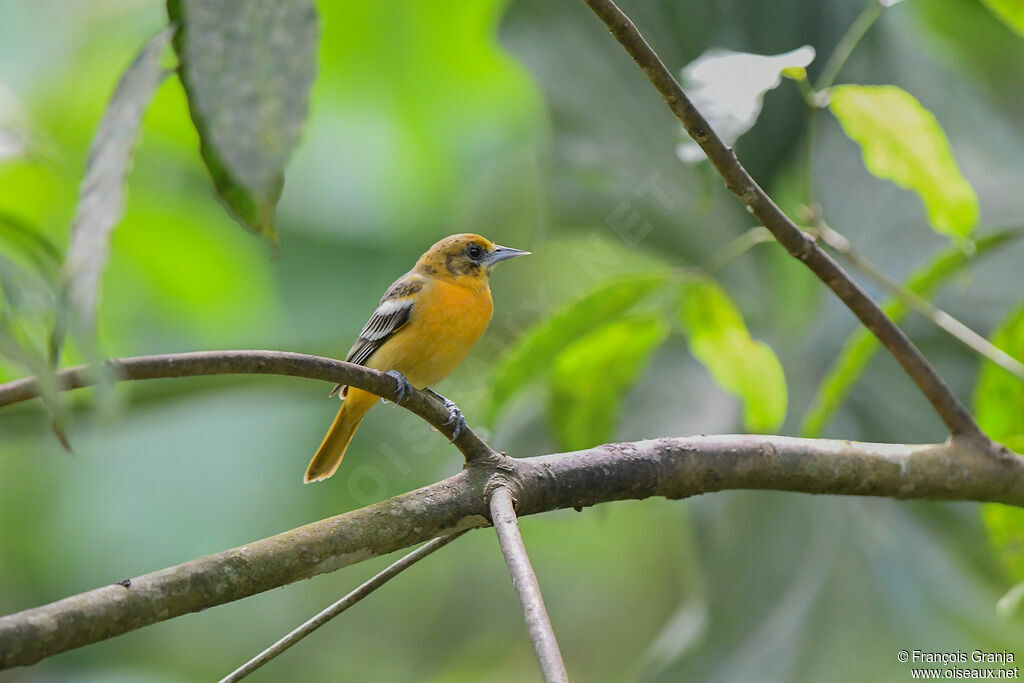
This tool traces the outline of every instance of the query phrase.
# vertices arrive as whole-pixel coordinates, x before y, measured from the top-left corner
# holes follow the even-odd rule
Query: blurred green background
[[[474,354],[440,389],[462,406],[471,425],[496,357],[531,322],[612,274],[704,262],[751,225],[749,216],[705,169],[683,166],[674,155],[678,126],[634,64],[580,2],[320,2],[322,36],[311,118],[289,171],[278,215],[280,254],[238,227],[219,206],[201,163],[180,83],[165,81],[146,116],[124,221],[116,230],[100,312],[100,342],[110,356],[238,347],[280,349],[342,357],[381,293],[428,245],[445,234],[470,230],[536,254],[500,269],[493,279],[496,319]],[[1011,583],[990,555],[975,505],[906,503],[764,492],[725,492],[676,503],[655,499],[523,519],[523,530],[571,676],[580,681],[908,680],[898,650],[1010,650],[1024,659],[1024,623],[996,617],[994,605]],[[461,457],[418,419],[394,407],[379,407],[365,420],[338,476],[315,487],[300,484],[303,470],[336,409],[324,386],[298,379],[225,377],[119,385],[117,411],[99,416],[81,391],[68,429],[75,455],[61,451],[38,404],[0,412],[0,613],[13,612],[266,536],[435,481],[459,470]],[[252,680],[531,681],[538,672],[493,533],[481,529],[432,557],[262,670]],[[18,118],[33,132],[33,156],[0,162],[0,209],[36,224],[58,244],[65,244],[89,141],[118,77],[140,45],[166,22],[157,0],[6,0],[0,8],[0,115]],[[934,112],[949,136],[960,167],[980,195],[986,227],[1019,221],[1024,168],[1024,44],[974,0],[912,0],[889,10],[857,50],[839,81],[900,84]],[[96,680],[185,681],[217,679],[389,562],[382,558],[240,602],[166,622],[0,676],[1,681]],[[743,310],[754,337],[768,341],[783,360],[791,409],[783,433],[793,434],[826,368],[856,323],[846,311],[772,244],[736,260],[717,276]],[[623,5],[674,72],[711,46],[774,54],[809,43],[819,50],[812,74],[862,7],[851,1],[630,2]],[[857,149],[831,118],[820,116],[816,153],[818,196],[834,225],[889,274],[902,278],[940,246],[916,197],[865,173]],[[627,398],[618,439],[738,431],[741,411],[673,336]],[[879,355],[829,429],[828,436],[895,442],[942,441],[943,426],[892,360]],[[1016,243],[947,286],[937,303],[986,336],[1022,296],[1024,245]],[[769,92],[760,123],[737,144],[740,159],[770,189],[795,171],[807,112],[793,86]],[[545,425],[543,393],[536,391],[483,432],[496,448],[524,457],[558,450]],[[961,397],[969,398],[979,361],[921,319],[910,317],[905,327]]]

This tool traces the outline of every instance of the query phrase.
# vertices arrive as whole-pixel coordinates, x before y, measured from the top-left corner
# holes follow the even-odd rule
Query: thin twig
[[[803,231],[779,209],[739,162],[732,148],[725,145],[690,101],[679,84],[626,15],[610,0],[584,0],[641,68],[690,135],[701,147],[728,187],[791,254],[805,264],[831,289],[890,352],[926,397],[952,434],[987,439],[969,412],[915,346],[854,280]]]
[[[564,664],[542,596],[539,586],[524,545],[509,488],[499,485],[491,494],[489,505],[492,519],[503,555],[522,609],[528,631],[545,683],[565,683],[568,679]]]
[[[869,277],[874,280],[910,308],[915,310],[943,330],[981,356],[995,363],[1024,381],[1024,364],[997,347],[988,340],[954,317],[919,295],[909,290],[877,268],[854,249],[848,239],[825,222],[819,215],[815,221],[815,228],[823,241]]]
[[[255,657],[222,679],[219,683],[231,683],[241,680],[258,669],[337,616],[412,565],[466,533],[468,529],[433,539],[401,558],[342,598],[325,609],[279,640]]]
[[[396,403],[422,418],[451,440],[454,426],[444,405],[427,392],[416,390],[401,402],[397,401],[395,379],[383,373],[366,367],[328,358],[280,351],[239,350],[153,355],[108,360],[102,367],[113,381],[169,378],[231,374],[272,374],[316,379],[358,387]],[[463,454],[467,461],[495,459],[500,456],[467,426],[452,442]],[[0,407],[32,399],[39,396],[41,386],[37,378],[25,378],[0,385]],[[56,375],[57,389],[62,391],[94,385],[100,368],[80,366],[61,371]]]
[[[818,92],[831,87],[855,48],[884,11],[890,3],[884,3],[880,0],[869,0],[867,5],[839,41],[823,68],[815,87]]]
[[[704,270],[709,274],[715,273],[757,245],[774,241],[772,234],[762,226],[754,226],[732,240],[724,247],[709,258],[704,266]]]
[[[806,126],[806,136],[803,149],[804,157],[804,185],[805,201],[812,206],[815,202],[814,150],[817,133],[818,110],[827,101],[827,97],[823,97],[823,91],[831,87],[855,48],[881,15],[888,5],[881,0],[869,0],[868,4],[858,16],[838,42],[825,64],[817,82],[813,87],[807,80],[797,81],[797,85],[804,100],[808,107],[808,116]]]
[[[517,513],[522,516],[613,501],[658,496],[676,499],[728,489],[770,489],[822,494],[880,496],[901,499],[964,500],[1005,503],[1024,507],[1024,459],[1003,450],[997,458],[988,442],[963,437],[932,445],[878,444],[754,435],[724,435],[665,439],[599,446],[585,451],[502,461],[502,475],[517,483]],[[438,535],[487,525],[490,515],[486,493],[497,468],[472,463],[458,474],[433,484],[372,505],[218,553],[0,618],[0,669],[31,664],[50,656],[155,623],[240,599],[431,540]]]

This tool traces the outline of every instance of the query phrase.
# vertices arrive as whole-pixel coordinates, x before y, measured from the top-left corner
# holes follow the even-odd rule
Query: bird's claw
[[[384,373],[396,380],[397,384],[396,392],[396,403],[403,403],[412,393],[413,389],[409,381],[403,374],[396,370],[390,370]]]
[[[467,428],[467,424],[462,412],[454,402],[449,399],[442,397],[445,409],[448,411],[448,418],[443,425],[450,425],[454,424],[451,440],[453,441],[458,438],[462,431]]]
[[[454,424],[451,440],[454,441],[464,430],[468,429],[466,421],[461,411],[454,402],[431,389],[426,391],[442,402],[444,407],[448,412],[448,419],[442,424],[446,426]]]

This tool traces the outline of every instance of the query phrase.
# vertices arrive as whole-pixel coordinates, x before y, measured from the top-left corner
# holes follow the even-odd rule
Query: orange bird
[[[400,399],[414,387],[424,390],[442,380],[463,360],[489,324],[493,309],[489,285],[489,273],[498,262],[531,252],[496,245],[480,235],[466,233],[449,236],[436,243],[420,257],[414,268],[390,286],[349,352],[346,361],[386,372],[400,381]],[[344,403],[305,472],[305,483],[327,479],[335,473],[360,422],[379,397],[361,389],[339,385],[332,394],[340,390]],[[458,433],[465,424],[457,405],[437,394],[444,402]]]

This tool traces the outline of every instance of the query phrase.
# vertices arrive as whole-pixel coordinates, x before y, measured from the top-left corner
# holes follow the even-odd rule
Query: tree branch
[[[489,505],[493,524],[497,534],[502,552],[521,606],[529,634],[545,683],[568,683],[567,673],[543,599],[537,579],[529,560],[519,527],[511,493],[507,487],[498,485],[491,494]]]
[[[355,604],[396,576],[422,559],[445,546],[464,534],[466,529],[434,539],[407,554],[343,597],[295,629],[221,680],[220,683],[234,683],[246,677]]]
[[[699,144],[728,187],[792,255],[800,260],[828,286],[891,353],[930,402],[952,434],[986,438],[969,412],[904,333],[884,313],[859,285],[773,202],[739,162],[732,148],[725,145],[690,101],[679,84],[631,21],[611,0],[584,0],[643,71],[692,138]]]
[[[982,357],[986,358],[1024,381],[1024,364],[997,347],[958,319],[934,305],[925,298],[907,288],[876,267],[856,250],[847,238],[829,225],[818,212],[814,214],[814,227],[824,243],[840,254],[852,265],[880,285],[909,308],[916,311],[938,327]]]
[[[675,499],[726,489],[772,489],[802,492],[918,499],[1000,502],[1024,507],[1024,458],[1010,453],[994,459],[986,441],[961,436],[937,445],[892,445],[748,435],[673,438],[601,446],[583,451],[518,460],[498,456],[498,461],[475,461],[453,477],[385,501],[239,547],[135,578],[128,586],[114,584],[50,604],[0,618],[0,668],[31,664],[54,654],[116,636],[140,627],[236,600],[430,540],[436,536],[489,524],[488,493],[498,483],[508,487],[516,499],[519,516],[604,502],[658,496]]]
[[[396,403],[397,380],[381,372],[362,366],[323,357],[278,351],[242,350],[185,353],[145,356],[109,360],[103,364],[103,371],[117,381],[231,374],[272,374],[316,379],[358,387]],[[469,428],[462,429],[457,439],[452,440],[454,424],[449,423],[448,412],[441,402],[426,392],[416,390],[399,405],[422,418],[449,439],[463,454],[467,461],[496,458],[497,454]],[[0,384],[0,407],[32,399],[40,395],[40,383],[35,377]],[[95,385],[100,374],[97,368],[80,366],[58,372],[56,379],[60,391]]]

